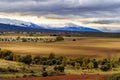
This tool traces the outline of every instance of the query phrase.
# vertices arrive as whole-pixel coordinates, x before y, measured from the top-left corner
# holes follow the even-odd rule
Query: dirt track
[[[1,80],[100,80],[101,78],[101,80],[105,79],[109,77],[108,75],[99,75],[95,74],[97,75],[76,75],[62,76],[58,76],[44,77],[30,78],[23,78],[9,79],[0,79]]]

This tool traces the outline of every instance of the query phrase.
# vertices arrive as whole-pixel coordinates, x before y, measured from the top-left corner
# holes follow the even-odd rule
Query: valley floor
[[[53,53],[57,54],[55,55],[60,55],[70,57],[75,57],[82,56],[94,58],[104,58],[108,56],[110,54],[112,54],[115,58],[118,57],[119,59],[120,55],[120,38],[111,38],[95,37],[65,37],[64,36],[65,40],[61,42],[52,42],[48,43],[40,42],[0,42],[0,48],[3,49],[7,49],[12,51],[16,53],[23,54],[23,55],[25,54],[40,55],[44,56],[47,55],[52,52]],[[76,39],[76,41],[71,41],[74,39]],[[42,38],[44,38],[43,36]],[[46,36],[45,38],[47,38]],[[49,36],[48,38],[50,38]]]

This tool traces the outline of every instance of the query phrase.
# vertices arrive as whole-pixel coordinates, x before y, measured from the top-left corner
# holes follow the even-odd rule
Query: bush
[[[3,50],[2,52],[1,50],[0,57],[5,59],[8,60],[13,60],[14,53],[12,51],[8,50]]]
[[[55,54],[54,53],[50,53],[48,58],[51,59],[55,59]]]
[[[58,67],[56,65],[54,68],[54,71],[57,71],[58,69]]]
[[[64,66],[55,66],[54,69],[54,71],[57,71],[64,72],[64,68],[65,70]]]
[[[96,61],[92,63],[94,63],[94,68],[96,68],[97,70],[98,66],[98,62]]]
[[[64,68],[65,70],[64,66],[58,66],[58,70],[61,72],[64,72]]]
[[[25,74],[24,73],[23,78],[26,78],[28,76]]]
[[[74,67],[75,65],[75,61],[72,61],[68,62],[68,64]]]
[[[74,41],[76,41],[76,39],[71,40]]]
[[[33,69],[32,71],[31,69],[30,73],[34,73]]]
[[[43,71],[46,71],[46,67],[43,67]]]
[[[34,64],[40,64],[41,58],[40,56],[35,56],[33,59]]]
[[[47,65],[47,62],[46,61],[42,61],[42,65]]]
[[[46,71],[42,73],[43,78],[44,77],[48,76],[48,73]]]
[[[21,56],[18,61],[21,62],[25,63],[26,64],[30,65],[32,61],[32,56],[31,55],[27,55],[25,56]]]
[[[102,65],[100,69],[103,71],[107,71],[111,69],[110,68],[109,64],[104,64],[106,65]]]
[[[22,37],[22,42],[27,42],[27,39],[23,38]]]
[[[8,60],[13,60],[13,56],[11,55],[9,56],[7,56],[3,59]]]
[[[63,41],[65,39],[61,36],[57,36],[55,40],[56,41]]]

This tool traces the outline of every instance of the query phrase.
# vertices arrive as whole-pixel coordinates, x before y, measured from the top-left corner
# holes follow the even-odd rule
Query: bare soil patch
[[[101,80],[106,79],[110,76],[108,75],[101,75],[95,74],[93,75],[76,75],[62,76],[57,76],[43,77],[29,78],[21,78],[7,79],[0,79],[1,80]]]

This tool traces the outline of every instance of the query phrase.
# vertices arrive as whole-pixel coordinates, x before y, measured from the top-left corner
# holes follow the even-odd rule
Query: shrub
[[[106,65],[102,65],[100,69],[103,71],[107,71],[111,69],[110,68],[109,64],[104,64]]]
[[[76,41],[76,39],[71,40],[74,41]]]
[[[58,70],[61,72],[64,72],[64,68],[65,70],[64,66],[58,66]]]
[[[32,71],[31,69],[30,73],[34,73],[33,69]]]
[[[39,56],[35,56],[33,59],[34,64],[39,64],[41,60],[41,57]]]
[[[80,69],[80,63],[77,63],[76,61],[75,65],[75,69]]]
[[[25,74],[24,73],[23,78],[26,78],[28,76]]]
[[[57,36],[55,40],[56,41],[63,41],[65,39],[61,36]]]
[[[88,68],[92,70],[94,67],[94,65],[92,61],[88,63]]]
[[[46,67],[43,67],[43,71],[46,71]]]
[[[22,37],[22,42],[27,42],[27,39],[23,38]]]
[[[74,67],[75,65],[75,61],[72,61],[68,62],[68,64]]]
[[[1,57],[7,60],[13,60],[14,53],[12,51],[8,50],[4,50],[2,51],[1,52],[0,57]]]
[[[47,62],[46,61],[42,61],[42,65],[47,65]]]
[[[64,72],[64,68],[65,70],[64,66],[60,65],[61,66],[55,66],[54,69],[56,71]]]
[[[19,62],[22,62],[26,64],[30,65],[32,61],[32,56],[30,55],[25,55],[27,56],[22,56],[19,58]]]
[[[98,68],[98,63],[99,62],[95,61],[92,63],[94,64],[94,68]]]
[[[43,78],[44,77],[48,76],[48,73],[46,71],[42,73]]]
[[[58,65],[62,64],[62,61],[61,60],[57,60],[56,63]]]
[[[51,59],[55,59],[55,54],[54,53],[50,53],[48,58]]]
[[[49,60],[47,61],[47,65],[51,65],[49,66],[54,65],[56,64],[56,60],[54,58],[53,60]]]
[[[54,68],[54,71],[57,71],[58,69],[58,67],[56,65]]]

